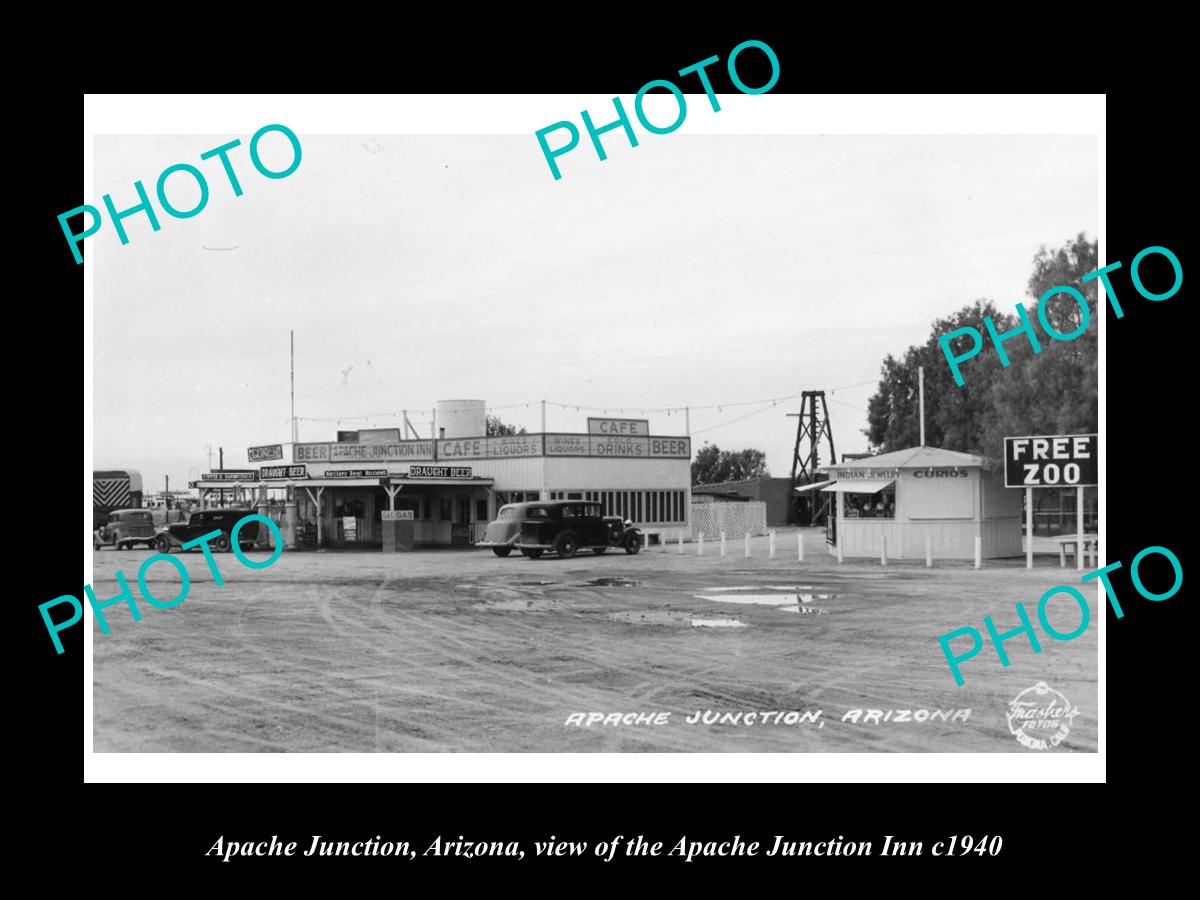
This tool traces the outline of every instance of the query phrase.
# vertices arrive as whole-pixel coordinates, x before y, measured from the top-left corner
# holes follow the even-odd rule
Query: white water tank
[[[444,400],[437,402],[436,413],[437,436],[451,439],[484,436],[486,432],[486,400]]]

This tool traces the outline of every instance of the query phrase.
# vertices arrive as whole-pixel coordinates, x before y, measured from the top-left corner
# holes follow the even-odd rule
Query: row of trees
[[[701,485],[750,479],[769,476],[765,452],[751,448],[735,451],[723,451],[717,445],[705,443],[696,453],[691,465],[692,481],[693,485]]]
[[[1043,246],[1034,258],[1027,290],[1034,301],[1023,304],[1037,332],[1042,351],[1036,355],[1023,334],[1003,344],[1011,365],[1003,367],[983,327],[983,316],[991,316],[1000,333],[1020,325],[1016,315],[1000,310],[993,301],[981,299],[934,323],[926,343],[910,347],[900,358],[889,354],[883,361],[878,391],[869,400],[867,436],[872,448],[886,453],[919,444],[918,366],[925,367],[926,444],[980,454],[999,464],[1005,436],[1097,431],[1098,423],[1098,345],[1096,321],[1104,310],[1097,306],[1096,280],[1081,283],[1082,276],[1097,269],[1098,247],[1082,233],[1063,246],[1052,250]],[[1083,292],[1092,314],[1087,330],[1073,341],[1053,341],[1037,325],[1037,301],[1047,290],[1066,284]],[[983,352],[963,365],[964,386],[957,387],[938,341],[939,336],[968,325],[985,333]],[[1059,333],[1070,333],[1080,325],[1081,311],[1070,297],[1060,296],[1048,300],[1047,318]],[[967,350],[970,338],[964,335],[952,349],[957,353]]]

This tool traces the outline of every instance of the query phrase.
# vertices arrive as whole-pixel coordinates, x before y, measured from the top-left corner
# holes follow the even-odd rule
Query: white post
[[[678,551],[679,555],[683,555],[685,551],[684,550],[684,539],[681,533],[678,538]]]
[[[1084,489],[1081,485],[1077,490],[1076,502],[1077,506],[1077,522],[1078,542],[1076,546],[1076,564],[1077,571],[1082,571],[1084,567]]]
[[[920,444],[921,448],[925,446],[925,413],[924,390],[924,374],[923,365],[918,368],[919,380],[919,390]]]
[[[769,531],[769,559],[775,559],[775,531]]]
[[[697,556],[704,556],[704,534],[700,533],[698,537],[697,548]]]
[[[839,564],[843,562],[843,543],[845,519],[844,510],[844,493],[839,490],[836,494],[836,540],[837,556]]]
[[[751,556],[750,539],[750,533],[746,531],[744,539],[744,555],[747,559]]]
[[[723,530],[720,534],[720,556],[725,558],[726,552],[726,534]]]
[[[926,565],[927,569],[933,567],[932,548],[932,541],[931,536],[927,533],[925,537],[925,545]]]
[[[798,561],[803,562],[804,558],[803,531],[797,534],[798,556]]]
[[[1025,501],[1026,513],[1025,520],[1026,540],[1027,544],[1026,551],[1027,568],[1032,570],[1033,566],[1033,487],[1027,487],[1025,493]]]
[[[881,565],[887,566],[886,535],[881,535]]]
[[[976,535],[974,539],[974,566],[976,569],[980,569],[982,564],[982,536]]]

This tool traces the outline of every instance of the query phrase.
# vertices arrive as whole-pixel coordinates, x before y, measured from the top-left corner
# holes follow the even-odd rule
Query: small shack
[[[879,557],[885,548],[891,558],[924,558],[928,546],[933,559],[970,560],[975,556],[976,537],[981,541],[981,558],[1019,557],[1022,553],[1021,492],[1005,490],[1002,471],[989,471],[985,457],[936,448],[917,447],[824,467],[832,482],[821,491],[836,493],[836,515],[826,528],[831,553],[847,557]]]
[[[764,476],[757,478],[692,486],[693,503],[704,496],[712,497],[717,502],[723,501],[756,500],[766,504],[766,526],[780,526],[789,524],[791,518],[793,481],[789,478]]]

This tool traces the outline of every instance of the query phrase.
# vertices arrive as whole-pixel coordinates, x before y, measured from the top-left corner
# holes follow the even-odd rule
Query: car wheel
[[[569,559],[575,556],[577,548],[576,539],[574,535],[567,533],[560,536],[555,543],[555,551],[560,559]]]
[[[169,554],[171,548],[169,539],[165,535],[161,535],[155,538],[154,547],[158,553]]]
[[[222,534],[214,540],[213,544],[218,551],[224,552],[229,551],[230,547],[229,536]]]
[[[608,548],[606,547],[593,547],[593,553],[598,556],[604,554]]]
[[[641,548],[642,541],[640,535],[634,534],[629,537],[625,544],[625,550],[627,554],[633,555],[638,553]]]
[[[94,551],[98,551],[101,549],[102,545],[98,540],[97,542],[94,538]]]
[[[539,559],[543,554],[543,550],[539,548],[521,548],[521,553],[525,556],[531,559]]]
[[[114,548],[119,551],[124,551],[128,545],[123,542],[117,542],[114,543]]]
[[[510,555],[511,551],[511,546],[497,546],[492,548],[494,554],[499,557],[506,557]]]

